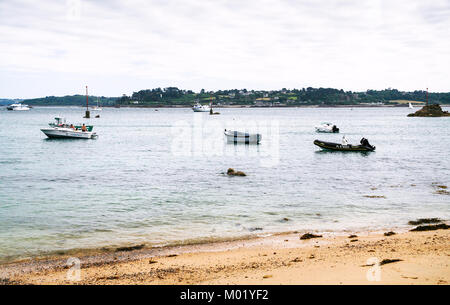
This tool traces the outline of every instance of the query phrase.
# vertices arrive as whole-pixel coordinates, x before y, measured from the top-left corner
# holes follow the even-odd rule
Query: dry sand
[[[386,236],[381,233],[359,233],[357,237],[325,235],[321,238],[300,240],[300,234],[291,233],[268,237],[237,241],[159,249],[146,249],[79,256],[81,261],[80,281],[72,281],[67,279],[68,272],[73,275],[65,265],[67,257],[51,258],[6,264],[0,266],[0,283],[7,284],[450,284],[450,230],[439,230],[423,232],[409,232]],[[378,266],[366,266],[380,260],[397,259],[402,260]]]

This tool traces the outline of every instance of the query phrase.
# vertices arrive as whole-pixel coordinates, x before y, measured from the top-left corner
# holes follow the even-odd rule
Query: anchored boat
[[[54,122],[49,123],[49,126],[53,127],[68,128],[73,128],[81,130],[82,129],[82,125],[81,124],[75,125],[69,124],[67,123],[65,118],[61,117],[55,117],[54,120]],[[91,132],[93,129],[93,125],[85,125],[87,131]]]
[[[228,131],[225,129],[224,133],[227,138],[227,142],[237,144],[237,143],[254,144],[259,144],[262,138],[261,134],[254,134],[236,131]]]
[[[12,104],[8,106],[7,105],[7,110],[16,111],[25,111],[30,110],[30,107],[28,105],[20,103],[14,103],[16,104]]]
[[[316,131],[316,132],[327,133],[339,133],[339,128],[337,128],[337,126],[327,122],[323,122],[325,123],[321,123],[319,126],[315,127]]]
[[[97,105],[92,107],[91,106],[91,111],[102,111],[102,109],[99,105],[98,100],[97,98]]]
[[[211,108],[210,107],[209,105],[202,105],[199,103],[197,103],[197,104],[192,107],[194,108],[192,108],[194,112],[209,112]]]
[[[89,139],[96,138],[97,136],[98,135],[94,132],[85,131],[62,127],[55,127],[51,128],[45,128],[40,130],[48,137],[51,138],[68,138]]]
[[[325,150],[342,151],[349,151],[364,152],[375,151],[375,146],[370,145],[369,141],[367,139],[363,138],[362,138],[360,142],[360,145],[344,144],[335,143],[322,141],[320,140],[316,140],[315,139],[314,144]]]

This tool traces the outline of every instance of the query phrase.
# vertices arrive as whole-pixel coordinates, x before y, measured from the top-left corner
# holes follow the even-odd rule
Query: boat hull
[[[210,112],[210,109],[202,108],[193,108],[193,111],[196,112]]]
[[[330,123],[323,123],[319,126],[315,127],[316,131],[316,132],[321,133],[339,133],[339,128],[337,128],[337,126]]]
[[[316,127],[316,132],[321,133],[339,133],[339,129],[334,130],[330,129],[320,128],[321,127]]]
[[[224,133],[227,139],[227,142],[237,144],[237,143],[250,144],[259,144],[262,138],[263,137],[259,134],[252,134],[235,131],[228,131]]]
[[[195,112],[210,112],[211,108],[209,105],[205,105],[197,104],[193,106],[192,109]]]
[[[28,107],[7,107],[7,110],[14,111],[27,111],[31,109]]]
[[[97,136],[96,135],[96,134],[92,132],[88,132],[78,131],[73,130],[64,128],[47,128],[45,129],[41,129],[42,132],[49,138],[61,138],[82,139],[91,139]]]
[[[361,152],[366,152],[373,151],[375,150],[375,146],[370,146],[372,147],[360,145],[350,145],[352,144],[345,145],[337,143],[326,142],[318,140],[314,140],[314,144],[325,150],[340,151]]]

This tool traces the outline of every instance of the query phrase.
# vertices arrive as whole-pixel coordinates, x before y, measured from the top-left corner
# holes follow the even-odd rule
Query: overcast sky
[[[313,87],[329,87],[357,91],[371,89],[397,88],[401,90],[420,90],[429,87],[431,91],[450,92],[450,0],[262,0],[257,1],[249,0],[67,0],[0,0],[0,98],[25,98],[51,95],[84,94],[84,85],[88,84],[92,95],[116,96],[147,88],[175,86],[196,91],[237,88],[258,89],[269,89]]]

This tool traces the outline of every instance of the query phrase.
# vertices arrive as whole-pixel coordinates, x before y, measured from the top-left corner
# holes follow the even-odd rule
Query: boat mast
[[[213,112],[212,105],[213,97],[211,94],[210,108],[210,113],[212,116]]]
[[[429,104],[428,101],[428,89],[427,87],[426,98],[426,102],[427,108]]]
[[[88,107],[88,86],[86,86],[86,109],[85,118],[90,118],[90,113]]]

